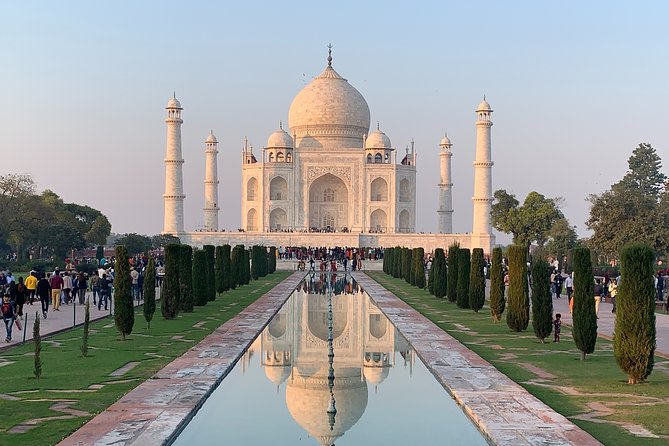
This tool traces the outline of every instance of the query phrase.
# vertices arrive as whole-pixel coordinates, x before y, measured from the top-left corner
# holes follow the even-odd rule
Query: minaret
[[[438,222],[438,233],[450,234],[453,233],[452,218],[453,211],[452,194],[451,170],[452,144],[446,134],[440,143],[440,170],[439,197]]]
[[[205,153],[204,208],[204,222],[205,230],[214,232],[218,231],[218,214],[219,210],[218,203],[218,186],[219,182],[217,178],[217,156],[218,152],[217,147],[218,142],[212,131],[205,141]]]
[[[476,112],[477,116],[476,126],[477,130],[476,155],[474,166],[473,226],[472,231],[473,236],[478,236],[479,244],[484,245],[483,238],[492,236],[491,212],[492,202],[492,169],[493,163],[491,159],[491,128],[493,124],[491,119],[491,115],[493,111],[490,106],[486,101],[484,96],[484,100],[478,105]],[[484,248],[485,253],[490,253],[491,246],[478,246]]]
[[[184,162],[182,157],[181,138],[181,125],[183,122],[181,115],[182,108],[180,103],[175,96],[169,100],[166,108],[167,114],[165,121],[167,125],[167,139],[165,163],[165,170],[164,217],[164,224],[163,233],[166,233],[175,235],[184,232],[184,218],[183,203],[185,196],[183,193],[183,181],[182,166]]]

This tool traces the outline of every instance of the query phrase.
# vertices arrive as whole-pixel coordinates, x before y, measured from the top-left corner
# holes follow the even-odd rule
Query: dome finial
[[[380,130],[380,123],[381,122],[377,121],[377,130]]]
[[[328,45],[328,56],[327,60],[328,62],[328,66],[331,67],[332,65],[332,57],[331,55],[332,51],[332,47],[331,43],[329,44]]]
[[[279,124],[280,129],[284,129],[282,127],[282,122],[280,119],[280,126]]]

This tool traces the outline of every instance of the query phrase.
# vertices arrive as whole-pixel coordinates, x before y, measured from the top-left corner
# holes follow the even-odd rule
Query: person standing
[[[36,291],[38,280],[36,271],[31,271],[29,276],[25,279],[25,285],[28,297],[28,302],[32,306],[36,296]]]
[[[602,297],[602,290],[603,288],[600,279],[596,279],[594,289],[595,311],[597,319],[598,319],[598,314],[601,301]]]
[[[73,281],[69,271],[67,271],[62,275],[63,283],[63,291],[62,296],[61,303],[69,304],[74,298],[72,291],[73,287]]]
[[[612,313],[616,313],[616,298],[618,286],[618,280],[616,279],[611,279],[609,286],[609,294],[612,300],[613,307],[612,309]]]
[[[559,342],[560,342],[561,324],[561,313],[556,313],[554,321],[553,319],[554,335],[554,343]]]
[[[138,271],[133,267],[131,267],[130,273],[132,297],[137,300],[139,299],[139,288],[138,290],[139,282],[138,284],[139,275]]]
[[[109,294],[109,282],[106,274],[102,274],[102,276],[99,281],[99,286],[100,292],[99,290],[100,295],[98,301],[98,310],[100,310],[104,299],[104,307],[106,311],[108,307],[107,301]]]
[[[52,304],[54,311],[59,311],[60,303],[60,298],[63,288],[64,283],[63,279],[60,275],[60,271],[55,271],[49,282],[50,287],[51,291]]]
[[[41,303],[43,317],[46,319],[48,310],[49,303],[49,299],[51,295],[50,276],[48,275],[45,277],[44,273],[41,273],[41,276],[36,286],[36,293]]]
[[[664,278],[661,271],[658,271],[657,276],[657,282],[656,286],[657,298],[655,298],[659,301],[663,301],[664,279]]]
[[[79,272],[76,279],[76,293],[78,297],[79,304],[83,305],[85,302],[85,297],[88,286],[87,276],[83,272]]]
[[[4,293],[1,308],[2,317],[6,327],[6,337],[5,341],[9,343],[12,339],[12,330],[16,316],[15,304],[11,302],[9,293]]]
[[[567,277],[564,282],[569,302],[571,303],[572,296],[573,290],[573,273],[570,273]]]
[[[97,305],[97,301],[100,297],[99,292],[99,283],[100,277],[98,274],[98,270],[94,271],[93,275],[90,280],[90,284],[92,292],[93,298],[93,302],[94,306]]]
[[[23,307],[25,303],[26,299],[27,290],[22,276],[20,276],[16,285],[15,294],[15,301],[17,309],[17,316],[22,318],[23,314]]]

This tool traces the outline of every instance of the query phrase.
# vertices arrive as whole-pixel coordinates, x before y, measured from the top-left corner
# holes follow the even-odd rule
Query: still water
[[[485,439],[422,363],[408,343],[351,277],[341,275],[332,277],[315,274],[305,279],[187,426],[174,443],[178,446],[211,445],[339,445],[413,445],[443,444],[463,446],[488,445]]]

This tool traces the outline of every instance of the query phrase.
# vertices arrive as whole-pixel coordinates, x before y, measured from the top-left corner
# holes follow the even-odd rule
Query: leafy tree
[[[652,279],[654,270],[653,266],[654,256],[653,250],[647,245],[636,243],[625,246],[621,254],[621,266],[623,279],[619,287],[619,291],[616,298],[617,306],[615,326],[614,349],[616,360],[621,369],[628,375],[628,384],[636,384],[642,382],[650,375],[654,366],[654,353],[656,346],[655,290]]]
[[[207,291],[208,301],[214,301],[216,298],[215,271],[215,247],[212,245],[204,245],[203,250],[206,256],[206,264],[207,286]]]
[[[433,276],[433,293],[436,298],[443,298],[446,296],[447,288],[447,276],[446,259],[444,251],[442,248],[435,249],[435,254],[430,272]]]
[[[96,248],[96,258],[98,261],[99,262],[103,257],[104,259],[104,248],[102,245],[98,245]]]
[[[193,284],[193,300],[195,306],[205,306],[208,301],[208,288],[206,274],[206,253],[202,250],[195,250],[193,254],[192,276]]]
[[[222,248],[223,276],[223,291],[227,291],[232,288],[233,290],[237,284],[232,284],[233,280],[232,281],[233,276],[231,270],[231,246],[228,244],[224,244]]]
[[[527,253],[527,249],[525,245],[513,245],[508,248],[509,268],[509,284],[508,295],[507,324],[510,329],[517,332],[525,331],[529,323],[529,303],[526,259]]]
[[[578,245],[578,237],[574,227],[571,226],[566,218],[561,218],[554,223],[549,233],[549,240],[547,244],[547,252],[555,257],[560,262],[561,270],[565,266],[561,264],[564,256]]]
[[[193,251],[191,246],[184,244],[180,245],[179,264],[180,298],[180,312],[192,312],[194,304],[192,274],[192,259]]]
[[[449,302],[456,302],[458,294],[457,289],[459,278],[459,245],[453,244],[448,248],[447,279],[447,297]]]
[[[128,252],[131,256],[134,255],[148,252],[151,247],[151,242],[150,237],[134,233],[129,233],[123,235],[114,242],[115,246],[119,246],[122,245],[126,247]]]
[[[150,323],[156,310],[156,295],[155,291],[156,275],[155,260],[151,257],[148,262],[146,269],[143,285],[143,294],[144,298],[143,309],[143,314],[147,323],[147,327],[150,328]]]
[[[532,291],[531,295],[532,307],[532,322],[534,333],[541,343],[545,343],[545,338],[551,335],[552,329],[552,318],[553,314],[552,295],[550,288],[550,275],[549,266],[545,259],[539,258],[532,263]]]
[[[423,261],[424,259],[424,248],[414,248],[413,256],[414,262],[414,285],[421,289],[425,288],[425,270]]]
[[[179,245],[173,244],[165,246],[165,275],[161,292],[161,312],[164,318],[168,320],[175,319],[179,311],[180,292],[179,269],[179,258],[180,250]]]
[[[666,253],[669,236],[669,209],[666,205],[668,192],[663,188],[667,178],[661,171],[661,159],[650,144],[641,143],[634,151],[628,162],[629,168],[625,176],[608,190],[598,195],[592,195],[588,198],[591,204],[590,215],[585,225],[594,232],[589,241],[590,246],[596,247],[598,251],[615,259],[625,244],[632,242],[642,242],[648,244],[658,253]]]
[[[467,309],[470,308],[469,297],[469,291],[471,263],[470,250],[467,248],[460,248],[458,251],[458,267],[457,290],[457,296],[456,303],[459,308]]]
[[[505,308],[505,295],[504,275],[502,259],[502,249],[496,246],[493,250],[490,278],[490,301],[491,315],[496,321],[500,321],[500,320]]]
[[[574,299],[573,306],[573,323],[572,334],[577,347],[581,352],[581,359],[584,360],[587,354],[594,352],[597,336],[597,317],[595,312],[594,289],[594,280],[590,252],[589,248],[576,248],[574,251],[574,291],[572,299]]]
[[[159,234],[150,237],[151,243],[151,247],[154,249],[163,248],[169,244],[180,244],[180,239],[174,235],[168,234]]]
[[[565,217],[559,209],[560,199],[547,198],[537,192],[530,192],[521,206],[513,194],[509,194],[506,190],[497,190],[494,194],[494,201],[492,207],[492,221],[493,227],[501,232],[513,234],[513,243],[524,245],[527,250],[532,242],[536,242],[539,246],[543,246],[548,240],[550,231],[556,221]]]
[[[485,305],[485,291],[486,281],[484,271],[484,254],[482,248],[475,248],[472,250],[471,263],[471,267],[469,281],[469,305],[476,313]]]
[[[115,252],[116,264],[115,262],[114,287],[114,319],[116,327],[120,334],[124,341],[127,336],[131,334],[134,324],[134,308],[131,290],[130,265],[129,266],[128,252],[125,246],[117,246]]]
[[[219,294],[223,292],[224,288],[225,278],[223,270],[223,246],[216,246],[215,251],[215,276],[216,292]]]

